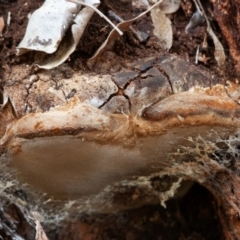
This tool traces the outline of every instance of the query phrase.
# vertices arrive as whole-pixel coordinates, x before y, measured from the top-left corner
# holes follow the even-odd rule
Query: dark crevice
[[[130,99],[124,92],[124,91],[130,83],[136,79],[138,76],[139,78],[139,74],[137,77],[133,79],[128,81],[124,86],[123,88],[120,87],[114,79],[112,75],[111,79],[115,84],[118,88],[118,91],[110,95],[106,101],[101,105],[98,108],[100,109],[112,99],[113,97],[118,96],[120,95],[125,97],[128,101],[129,106],[129,110],[131,113],[131,107],[132,105]]]
[[[145,73],[150,69],[152,68],[154,63],[152,65],[148,67],[144,70],[139,70],[138,68],[130,67],[132,66],[127,66],[127,69],[132,71],[136,71],[139,72],[139,75]]]
[[[107,100],[101,105],[98,107],[100,109],[114,97],[119,95],[123,95],[122,91],[123,90],[118,88],[118,91],[110,95],[109,96]]]
[[[123,92],[123,96],[128,100],[129,108],[130,113],[131,112],[132,106],[131,101],[129,97],[129,96],[124,93]]]
[[[126,89],[132,81],[133,81],[137,80],[140,76],[140,75],[145,73],[149,71],[151,68],[156,67],[167,79],[171,89],[172,94],[174,94],[174,92],[173,88],[172,83],[169,76],[166,72],[161,66],[156,64],[159,60],[157,57],[156,60],[150,65],[152,66],[147,67],[145,70],[139,71],[139,69],[133,67],[127,66],[127,68],[128,70],[137,71],[139,72],[138,76],[133,79],[132,79],[129,81],[124,85],[124,89]],[[143,79],[147,78],[147,76],[145,77],[140,77]]]
[[[124,85],[123,89],[126,90],[127,88],[131,83],[132,82],[138,80],[138,79],[140,75],[140,74],[139,72],[138,76],[137,76],[134,78],[130,80]]]
[[[172,83],[169,76],[163,68],[159,65],[154,65],[167,79],[171,89],[173,95],[174,93],[174,92],[173,88]]]
[[[126,90],[127,88],[130,84],[132,82],[136,80],[138,79],[136,78],[139,78],[141,72],[137,71],[139,70],[133,69],[127,69],[130,70],[138,72],[138,75],[135,77],[129,80],[125,83],[123,87],[119,86],[119,84],[115,81],[113,76],[111,76],[111,80],[115,83],[118,88],[122,90]]]
[[[124,96],[128,101],[129,107],[129,111],[131,111],[131,105],[132,107],[130,99],[124,92],[124,91],[126,88],[125,86],[127,85],[128,86],[132,80],[131,80],[125,85],[123,89],[119,87],[117,83],[112,79],[112,80],[116,85],[118,87],[118,91],[110,95],[106,101],[101,105],[98,108],[100,109],[110,101],[113,97],[118,96]]]

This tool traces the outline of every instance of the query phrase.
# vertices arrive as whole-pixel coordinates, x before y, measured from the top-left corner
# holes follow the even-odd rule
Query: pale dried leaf
[[[99,0],[86,0],[86,2],[84,2],[77,0],[69,0],[67,1],[75,3],[81,5],[82,5],[86,7],[90,7],[91,8],[103,18],[121,35],[123,34],[114,24],[111,20],[95,7],[94,4],[98,5],[97,6],[101,3],[100,2]]]
[[[198,12],[204,16],[207,23],[207,31],[212,38],[214,43],[215,49],[214,55],[219,67],[223,69],[225,64],[226,58],[225,54],[224,49],[221,43],[215,34],[212,29],[209,21],[207,17],[203,7],[202,6],[200,1],[198,0],[194,0],[195,5],[198,10]]]
[[[66,35],[63,39],[58,49],[54,54],[48,55],[44,55],[37,65],[41,68],[46,69],[51,69],[58,66],[62,63],[67,60],[71,53],[75,50],[78,43],[88,23],[94,12],[94,10],[88,7],[87,7],[78,13],[71,28],[71,30],[72,34]]]
[[[60,43],[70,25],[71,25],[74,18],[74,14],[76,14],[78,10],[78,6],[74,3],[70,3],[64,0],[46,0],[43,5],[32,14],[29,20],[25,35],[23,39],[19,44],[17,54],[23,54],[28,51],[33,50],[37,51],[41,51],[49,54],[54,52],[57,50]]]
[[[193,15],[186,27],[185,30],[186,33],[191,33],[189,32],[197,26],[204,23],[205,21],[205,17],[203,16],[202,15],[200,12],[196,11]]]
[[[172,46],[173,35],[172,30],[171,22],[169,18],[158,8],[156,8],[151,11],[151,15],[154,27],[154,34],[158,39],[161,47],[165,50],[169,50]]]
[[[224,67],[226,59],[225,52],[224,54],[224,49],[221,43],[213,31],[209,23],[208,22],[208,26],[207,30],[210,36],[212,37],[215,47],[214,55],[219,67]]]
[[[160,3],[159,7],[163,13],[168,14],[176,12],[179,8],[181,3],[181,0],[163,0],[161,4]]]

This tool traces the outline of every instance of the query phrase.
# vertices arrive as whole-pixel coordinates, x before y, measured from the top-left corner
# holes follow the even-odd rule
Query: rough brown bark
[[[212,1],[214,8],[214,18],[217,22],[220,28],[222,33],[228,44],[229,50],[232,57],[235,62],[235,68],[237,73],[239,74],[240,72],[240,51],[239,53],[240,45],[240,29],[239,25],[240,17],[240,4],[238,1],[232,0],[228,0],[220,1],[212,0]]]

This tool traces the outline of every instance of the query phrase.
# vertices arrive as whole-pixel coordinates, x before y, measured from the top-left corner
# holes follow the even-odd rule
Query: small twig
[[[119,22],[123,22],[124,20],[115,13],[114,12],[110,10],[108,13],[111,18],[112,16],[115,20]],[[135,27],[131,26],[129,28],[140,42],[143,42],[144,41],[142,37],[140,35],[134,28]]]
[[[150,3],[148,4],[153,4],[153,5],[149,7],[147,11],[149,11],[156,7],[158,5],[164,1],[162,0],[160,0],[155,3],[154,4],[148,1]]]
[[[196,0],[193,0],[197,9],[197,10],[200,14],[202,17],[203,13],[202,9],[200,10],[199,4],[198,0],[196,3]]]
[[[199,45],[198,45],[195,58],[195,64],[197,65],[198,64],[199,52]]]
[[[200,1],[198,0],[193,0],[197,9],[201,15],[205,17],[205,18],[208,23],[208,19],[204,10],[202,6]]]
[[[6,33],[7,33],[10,26],[11,20],[11,12],[8,12],[7,21],[7,28]]]
[[[7,23],[8,28],[10,26],[11,18],[11,12],[8,12]]]
[[[73,3],[82,5],[88,7],[92,8],[96,12],[110,24],[120,35],[123,35],[123,32],[110,21],[112,20],[110,20],[100,11],[95,7],[92,5],[90,5],[84,2],[81,2],[77,0],[66,0]]]

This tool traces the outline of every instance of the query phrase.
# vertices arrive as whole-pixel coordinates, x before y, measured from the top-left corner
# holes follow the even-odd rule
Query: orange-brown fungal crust
[[[160,102],[159,102],[144,110],[143,115],[147,120],[166,122],[166,120],[171,128],[173,124],[174,125],[216,125],[221,124],[219,125],[231,124],[229,125],[237,124],[239,116],[239,111],[240,109],[238,104],[229,98],[219,98],[219,96],[210,96],[205,94],[192,92],[183,92],[169,97]],[[179,119],[182,117],[182,120]]]
[[[210,126],[220,126],[225,127],[232,126],[236,127],[240,125],[240,106],[228,96],[221,97],[198,92],[191,91],[189,92],[184,92],[172,95],[144,109],[140,115],[108,114],[103,111],[89,105],[82,103],[75,98],[71,99],[67,104],[44,113],[35,113],[27,115],[18,120],[14,126],[7,130],[6,134],[2,141],[6,138],[12,137],[31,138],[51,136],[72,135],[83,136],[90,141],[96,141],[103,144],[107,142],[116,143],[124,142],[129,138],[133,139],[138,135],[144,136],[159,135],[175,127],[201,126],[203,125]]]

